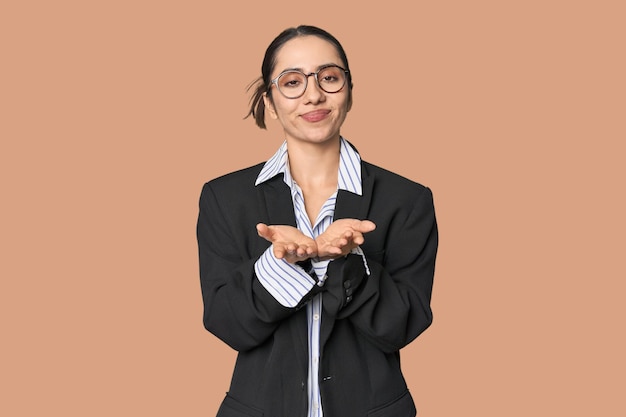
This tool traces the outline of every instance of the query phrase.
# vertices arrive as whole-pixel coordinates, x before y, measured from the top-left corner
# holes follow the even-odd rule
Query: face
[[[264,95],[265,106],[270,117],[279,121],[283,128],[288,142],[326,143],[339,140],[340,129],[350,108],[349,97],[349,87],[347,83],[338,93],[327,93],[320,89],[315,80],[314,76],[309,76],[306,90],[301,97],[294,99],[285,98],[273,84],[270,98]],[[344,67],[342,62],[333,44],[317,36],[304,36],[294,38],[283,45],[277,53],[274,71],[271,75],[271,79],[275,79],[279,74],[288,69],[297,69],[306,74],[315,72],[322,66],[333,64]]]

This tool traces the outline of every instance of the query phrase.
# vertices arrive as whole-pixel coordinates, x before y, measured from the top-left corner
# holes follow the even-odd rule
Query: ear
[[[269,115],[272,119],[276,120],[278,117],[275,110],[272,98],[267,96],[267,93],[263,93],[263,99],[266,111],[270,114]]]

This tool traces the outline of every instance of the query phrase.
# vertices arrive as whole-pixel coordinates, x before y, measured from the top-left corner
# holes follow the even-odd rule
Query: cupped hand
[[[259,223],[256,227],[258,235],[262,237],[273,244],[273,250],[274,256],[279,259],[284,259],[288,262],[293,263],[317,256],[317,246],[316,241],[305,235],[298,229],[294,227],[285,225],[267,225],[263,223]]]
[[[353,249],[361,245],[365,241],[364,234],[373,231],[376,226],[373,222],[368,220],[346,219],[339,219],[330,224],[324,233],[320,234],[315,240],[317,247],[317,255],[319,259],[333,259],[338,257],[347,255]]]

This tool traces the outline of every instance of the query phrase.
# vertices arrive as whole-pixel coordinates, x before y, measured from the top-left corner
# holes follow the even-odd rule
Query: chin
[[[324,129],[320,129],[317,131],[310,132],[306,136],[313,140],[320,142],[330,141],[331,140],[335,140],[339,138],[339,132],[333,129],[333,130]]]
[[[323,143],[331,141],[338,140],[339,136],[334,134],[332,135],[331,135],[312,136],[308,138],[310,142],[319,143]]]

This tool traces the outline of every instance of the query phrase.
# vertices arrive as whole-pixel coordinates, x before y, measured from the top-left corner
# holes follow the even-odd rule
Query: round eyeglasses
[[[320,89],[327,93],[338,93],[345,85],[349,71],[342,68],[336,65],[329,65],[318,69],[318,71],[306,74],[298,70],[287,70],[278,75],[275,79],[271,80],[271,84],[275,84],[277,88],[284,97],[291,99],[295,99],[300,97],[305,93],[308,83],[308,78],[313,75],[317,84]]]

